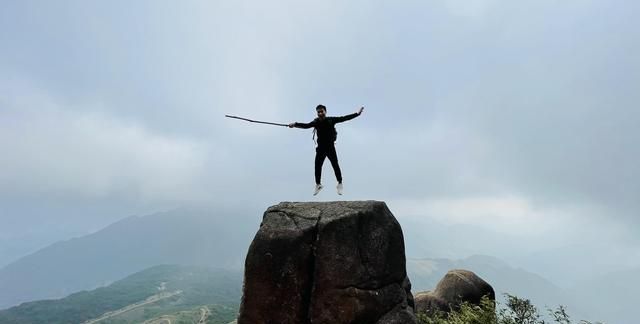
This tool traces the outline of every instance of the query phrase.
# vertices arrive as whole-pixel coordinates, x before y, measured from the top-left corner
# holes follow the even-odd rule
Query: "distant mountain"
[[[127,218],[91,235],[57,243],[18,260],[0,269],[0,309],[35,300],[61,298],[75,292],[103,287],[136,272],[161,264],[200,265],[241,270],[247,249],[260,223],[260,215],[239,215],[235,212],[215,211],[178,210],[148,216]],[[530,299],[543,309],[547,306],[567,305],[575,318],[606,320],[610,323],[628,323],[632,302],[638,299],[631,292],[638,290],[638,271],[618,272],[584,281],[571,290],[564,290],[545,278],[535,274],[549,266],[544,258],[532,258],[526,262],[537,267],[524,270],[492,257],[480,256],[465,258],[468,252],[515,249],[520,246],[501,247],[510,238],[467,226],[415,226],[404,224],[407,256],[438,256],[443,258],[418,259],[408,258],[407,269],[415,292],[432,289],[447,271],[454,268],[471,269],[494,286],[498,295],[506,292]],[[608,318],[623,319],[616,322]],[[488,239],[478,240],[478,235]],[[619,305],[627,305],[626,311]]]
[[[7,239],[8,238],[0,238],[0,269],[5,266],[17,260],[21,257],[32,253],[36,251],[40,248],[58,240],[54,239],[49,240],[49,237],[40,237],[24,236],[20,237]]]
[[[624,251],[615,243],[598,240],[583,240],[570,243],[564,242],[549,243],[543,238],[528,237],[530,238],[517,237],[509,233],[495,231],[476,225],[461,224],[449,225],[425,217],[424,219],[399,219],[403,227],[407,257],[417,258],[426,257],[433,258],[462,259],[472,255],[488,255],[495,256],[515,266],[540,275],[563,289],[567,289],[582,281],[608,273],[640,267],[640,260],[636,256],[638,252],[631,245]],[[558,239],[552,235],[547,239],[551,242]],[[589,266],[568,266],[568,265],[587,265]]]
[[[30,323],[34,324],[79,323],[109,322],[114,323],[141,323],[156,318],[158,323],[171,319],[180,319],[194,323],[203,318],[203,323],[227,323],[236,318],[241,296],[242,276],[241,271],[233,271],[191,266],[162,265],[150,268],[127,277],[108,286],[89,291],[80,292],[58,300],[48,300],[26,303],[0,312],[0,323]]]
[[[589,245],[585,244],[574,244],[545,249],[527,254],[523,254],[512,260],[521,266],[531,271],[544,274],[549,279],[556,283],[563,288],[569,288],[581,282],[614,272],[621,271],[640,266],[640,261],[634,258],[630,258],[631,253],[617,249],[611,243],[598,241],[597,243]],[[580,265],[588,263],[589,267],[575,267],[566,265]],[[545,260],[545,262],[536,262],[536,260]]]
[[[160,264],[205,265],[227,268],[241,269],[247,249],[257,228],[258,222],[242,222],[241,216],[223,212],[204,212],[192,210],[180,210],[141,217],[130,217],[109,226],[102,230],[90,235],[57,243],[18,260],[0,269],[0,310],[27,301],[63,297],[71,293],[107,285],[132,273]],[[234,217],[234,222],[225,220],[229,217]]]

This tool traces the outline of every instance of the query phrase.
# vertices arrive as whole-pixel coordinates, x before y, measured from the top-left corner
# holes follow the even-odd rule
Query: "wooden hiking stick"
[[[243,120],[248,121],[254,123],[258,123],[271,125],[282,126],[288,127],[288,124],[275,123],[271,122],[259,121],[249,119],[235,116],[227,115],[225,115],[225,117]]]

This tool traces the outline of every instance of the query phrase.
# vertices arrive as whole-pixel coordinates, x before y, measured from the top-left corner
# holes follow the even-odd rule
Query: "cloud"
[[[551,232],[556,233],[572,227],[579,222],[583,231],[588,223],[581,219],[592,217],[596,210],[585,205],[566,206],[562,209],[536,204],[522,196],[512,195],[497,196],[488,195],[466,196],[457,198],[449,197],[432,198],[409,200],[394,200],[393,203],[399,213],[411,219],[418,220],[425,217],[446,224],[469,224],[504,233],[518,233],[530,238],[548,235]],[[588,230],[593,231],[597,229],[593,227]],[[611,228],[617,227],[614,224]]]
[[[98,197],[106,205],[123,205],[123,200],[145,200],[150,211],[193,200],[257,205],[259,209],[277,200],[308,200],[313,182],[313,145],[310,132],[247,124],[222,117],[231,114],[285,123],[312,120],[316,103],[327,104],[331,115],[350,114],[360,103],[368,107],[362,117],[339,127],[338,149],[348,198],[404,201],[406,211],[424,211],[462,222],[479,222],[483,214],[502,230],[541,231],[556,224],[582,226],[625,224],[637,233],[640,188],[638,112],[640,67],[637,23],[633,14],[638,5],[626,2],[480,1],[452,1],[438,2],[409,1],[392,4],[336,1],[260,3],[254,1],[170,3],[161,1],[43,4],[37,10],[21,2],[7,2],[0,12],[0,66],[5,74],[0,83],[0,146],[7,155],[0,160],[0,191],[26,197],[68,197],[59,210],[87,202],[86,197]],[[333,174],[327,163],[323,179],[331,183]],[[328,190],[320,199],[334,199]]]
[[[199,140],[169,136],[153,132],[140,124],[96,111],[107,111],[108,108],[82,110],[78,107],[70,111],[47,95],[28,88],[19,89],[13,86],[10,97],[4,95],[1,99],[3,108],[0,112],[0,145],[7,154],[0,162],[0,190],[14,194],[66,196],[81,199],[107,198],[111,196],[133,197],[143,201],[189,201],[198,198],[199,180],[205,170],[207,155],[206,147]]]
[[[469,17],[479,17],[484,15],[494,6],[496,6],[499,1],[495,0],[444,0],[445,5],[452,15],[458,16]]]

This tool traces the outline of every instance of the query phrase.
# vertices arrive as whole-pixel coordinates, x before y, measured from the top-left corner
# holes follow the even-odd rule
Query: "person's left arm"
[[[361,115],[364,109],[364,107],[361,107],[358,111],[352,114],[346,115],[345,116],[333,117],[334,124],[335,123],[339,123],[347,121],[357,117]]]

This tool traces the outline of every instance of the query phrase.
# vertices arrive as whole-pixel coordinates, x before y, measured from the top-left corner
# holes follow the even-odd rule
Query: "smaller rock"
[[[428,314],[439,311],[446,312],[459,309],[463,302],[467,302],[478,306],[483,296],[487,296],[491,301],[495,301],[495,292],[491,285],[472,272],[467,270],[456,269],[449,271],[437,285],[434,291],[421,292],[415,295],[415,307],[416,313],[424,313]]]

